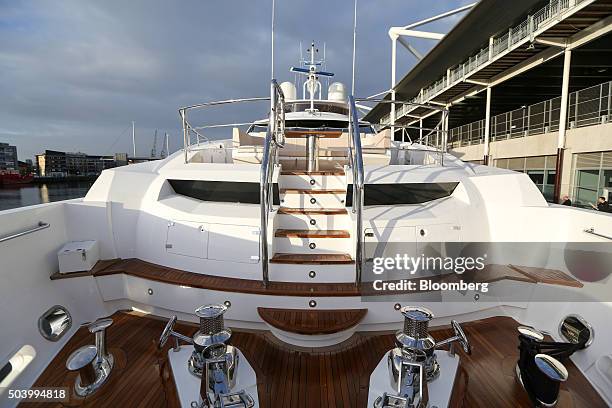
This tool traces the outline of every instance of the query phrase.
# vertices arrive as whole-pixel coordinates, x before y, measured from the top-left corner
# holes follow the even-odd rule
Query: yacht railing
[[[414,101],[365,98],[356,98],[355,102],[373,102],[381,104],[389,104],[396,106],[396,113],[400,112],[401,116],[410,116],[403,113],[410,108],[419,108],[441,113],[440,120],[433,128],[414,125],[406,125],[401,122],[389,123],[382,123],[375,126],[378,131],[386,129],[391,129],[394,131],[400,130],[402,135],[402,142],[407,138],[410,143],[418,143],[426,145],[436,149],[440,155],[440,162],[443,166],[443,153],[447,153],[447,148],[449,136],[448,125],[448,110],[446,107],[424,103],[419,103]],[[419,130],[419,138],[413,138],[408,133],[407,130]],[[415,116],[411,119],[419,119],[419,116]],[[429,137],[435,134],[435,139]],[[396,116],[399,120],[400,115]]]
[[[383,126],[383,128],[400,129],[404,130],[409,129],[429,130],[428,135],[434,132],[442,136],[442,149],[436,149],[440,154],[440,164],[443,165],[443,154],[444,154],[448,137],[447,124],[448,110],[444,107],[417,103],[409,101],[403,101],[383,99],[363,98],[356,98],[351,94],[348,101],[349,109],[349,165],[351,168],[353,180],[353,194],[352,211],[356,218],[356,253],[355,258],[356,268],[355,284],[360,285],[362,278],[364,256],[363,241],[363,215],[364,189],[364,173],[358,115],[358,111],[356,102],[367,102],[399,104],[401,109],[407,106],[412,106],[424,108],[441,112],[441,117],[440,121],[436,127],[431,129],[420,128],[415,126],[407,126],[399,124],[394,124]]]
[[[201,133],[202,129],[218,128],[232,126],[236,126],[247,125],[242,123],[238,124],[227,124],[203,126],[192,126],[188,120],[188,112],[192,110],[196,110],[210,107],[247,102],[252,102],[267,101],[271,99],[268,97],[255,97],[251,98],[232,99],[202,103],[179,108],[179,114],[182,121],[182,125],[184,149],[184,161],[186,165],[189,160],[189,153],[192,149],[192,142],[191,144],[192,135],[196,135],[197,145],[201,140],[210,142],[210,139]]]
[[[278,165],[278,154],[277,147],[284,147],[284,126],[285,122],[284,95],[281,89],[275,80],[271,80],[271,84],[270,111],[261,166],[260,181],[260,198],[261,216],[260,245],[262,272],[262,277],[264,285],[268,285],[269,279],[268,222],[269,222],[269,215],[272,209],[272,180],[275,166]]]
[[[352,210],[356,217],[356,227],[355,242],[356,246],[355,259],[356,268],[355,285],[361,284],[363,263],[363,227],[362,214],[363,202],[364,174],[359,122],[357,114],[357,110],[354,96],[350,94],[349,99],[349,164],[351,168],[352,174],[353,189]]]
[[[429,152],[435,157],[436,164],[444,166],[444,152],[441,147],[444,137],[443,132],[440,128],[442,120],[433,128],[405,125],[394,125],[396,126],[387,125],[377,126],[376,128],[378,132],[384,130],[393,128],[396,132],[400,131],[402,144],[396,148],[399,150],[424,151]],[[419,135],[410,134],[409,130],[419,130]],[[426,146],[423,148],[415,148],[414,143]],[[368,150],[377,149],[372,147],[367,147]]]
[[[0,243],[8,241],[19,237],[39,231],[50,227],[50,225],[51,224],[40,221],[36,227],[8,235],[1,237],[0,238]]]

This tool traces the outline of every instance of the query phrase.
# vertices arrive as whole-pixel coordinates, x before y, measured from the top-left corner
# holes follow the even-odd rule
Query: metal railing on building
[[[495,141],[534,135],[557,131],[559,127],[560,103],[560,97],[551,99],[491,117],[490,140]],[[567,128],[570,129],[606,123],[611,121],[612,81],[570,93],[568,101],[568,109]],[[484,143],[485,119],[477,121],[454,128],[449,131],[449,147],[454,148],[469,145]]]
[[[497,58],[500,54],[510,51],[529,39],[533,40],[540,32],[545,30],[572,13],[577,7],[588,0],[550,0],[547,4],[507,31],[492,38],[490,44],[486,46],[456,66],[449,69],[447,73],[429,86],[422,89],[422,94],[414,98],[411,102],[425,102],[454,84],[465,79],[485,64]],[[387,114],[381,118],[381,124],[389,124],[391,114]],[[401,116],[397,115],[396,120]]]

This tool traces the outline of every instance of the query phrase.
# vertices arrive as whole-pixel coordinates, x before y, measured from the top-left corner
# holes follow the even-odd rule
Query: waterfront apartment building
[[[142,162],[152,160],[151,158],[135,158],[129,157],[124,153],[118,153],[113,156],[93,155],[78,152],[74,153],[49,150],[45,150],[45,152],[36,156],[36,160],[39,176],[44,177],[90,176],[99,175],[103,170],[129,164]]]
[[[46,150],[45,153],[36,156],[38,168],[38,175],[45,177],[62,177],[80,175],[97,175],[107,168],[116,167],[115,161],[112,156],[94,156],[79,152],[77,153],[63,152],[51,150]]]
[[[19,167],[18,164],[17,150],[16,146],[9,145],[8,143],[0,143],[0,170],[18,170]]]
[[[37,167],[39,176],[48,177],[63,177],[67,176],[66,153],[50,150],[46,150],[45,153],[36,156]]]

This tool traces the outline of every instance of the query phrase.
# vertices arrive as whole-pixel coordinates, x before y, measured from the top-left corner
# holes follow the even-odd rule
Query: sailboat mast
[[[133,156],[135,159],[136,155],[136,151],[135,138],[135,123],[136,122],[132,121],[132,136],[133,152]]]

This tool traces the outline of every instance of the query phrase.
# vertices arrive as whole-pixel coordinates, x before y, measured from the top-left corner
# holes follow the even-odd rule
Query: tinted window
[[[364,184],[364,206],[385,205],[419,204],[445,197],[450,196],[458,184],[458,182],[451,182],[447,183],[403,183],[381,184]],[[352,206],[352,184],[347,187],[346,207]]]
[[[260,184],[251,182],[203,181],[205,180],[168,180],[174,191],[178,194],[197,199],[202,201],[256,204],[260,204]],[[273,184],[273,201],[275,205],[279,205],[280,201],[279,196],[278,183]]]

